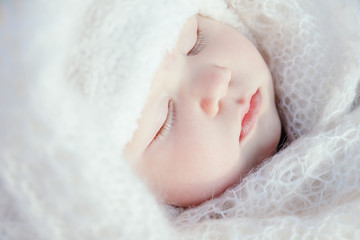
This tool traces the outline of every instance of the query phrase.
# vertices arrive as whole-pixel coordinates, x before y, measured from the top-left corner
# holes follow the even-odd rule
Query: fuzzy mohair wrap
[[[292,0],[64,0],[0,1],[0,240],[73,240],[220,239],[360,239],[360,31],[360,3],[355,0]],[[220,196],[195,207],[182,209],[161,204],[134,173],[122,155],[122,149],[132,136],[147,96],[152,78],[165,53],[174,47],[181,29],[188,18],[199,13],[232,26],[254,41],[269,66],[274,80],[277,105],[289,141],[282,150],[267,160],[239,183]]]

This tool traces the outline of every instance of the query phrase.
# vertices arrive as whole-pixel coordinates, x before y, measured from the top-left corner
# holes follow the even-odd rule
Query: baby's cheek
[[[161,199],[168,203],[181,206],[186,206],[200,203],[223,192],[228,187],[234,184],[239,176],[239,154],[237,145],[229,143],[229,137],[212,134],[210,136],[208,131],[207,134],[193,134],[190,139],[187,134],[177,136],[176,141],[164,141],[161,146],[153,151],[150,158],[143,161],[142,172],[153,192]]]
[[[213,149],[195,148],[191,150],[192,155],[185,159],[179,156],[177,160],[182,166],[178,169],[177,173],[172,174],[172,178],[176,174],[178,177],[174,187],[178,188],[178,193],[186,194],[187,201],[197,202],[206,200],[225,191],[227,188],[235,183],[239,177],[240,171],[238,164],[239,158],[235,151],[231,151],[232,154],[226,152],[226,148]]]

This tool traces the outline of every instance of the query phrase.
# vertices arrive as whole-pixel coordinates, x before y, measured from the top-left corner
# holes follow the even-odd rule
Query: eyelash
[[[195,44],[191,50],[189,51],[187,55],[189,56],[193,56],[197,54],[204,48],[205,44],[205,36],[202,31],[198,28],[197,31],[197,39]]]
[[[165,121],[162,126],[159,130],[155,136],[153,140],[154,141],[159,137],[163,137],[166,135],[173,125],[173,123],[175,119],[176,114],[175,107],[174,103],[172,99],[170,99],[168,103],[168,113]]]
[[[164,137],[168,132],[171,128],[175,119],[176,114],[174,102],[171,98],[168,103],[168,113],[165,121],[162,126],[156,134],[151,143],[156,140],[160,137]],[[198,28],[197,31],[197,39],[195,44],[192,49],[188,52],[187,56],[193,56],[197,54],[204,48],[205,42],[205,36],[202,31]]]

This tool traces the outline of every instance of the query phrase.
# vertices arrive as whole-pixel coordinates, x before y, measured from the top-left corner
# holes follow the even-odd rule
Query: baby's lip
[[[257,89],[257,90],[253,96],[251,97],[248,110],[244,116],[242,120],[241,127],[241,131],[239,139],[240,142],[245,139],[248,135],[253,129],[255,125],[257,118],[258,114],[260,111],[262,103],[262,97],[259,89]]]

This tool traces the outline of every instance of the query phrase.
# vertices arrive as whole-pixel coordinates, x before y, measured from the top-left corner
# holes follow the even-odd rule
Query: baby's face
[[[167,54],[153,79],[151,92],[139,122],[139,126],[131,141],[125,148],[125,152],[136,172],[145,179],[152,191],[167,203],[179,206],[186,206],[198,204],[221,193],[247,174],[249,170],[274,153],[280,137],[281,126],[274,100],[273,82],[268,67],[254,45],[240,33],[231,27],[201,16],[193,16],[186,23],[179,37],[178,42],[173,52]]]

